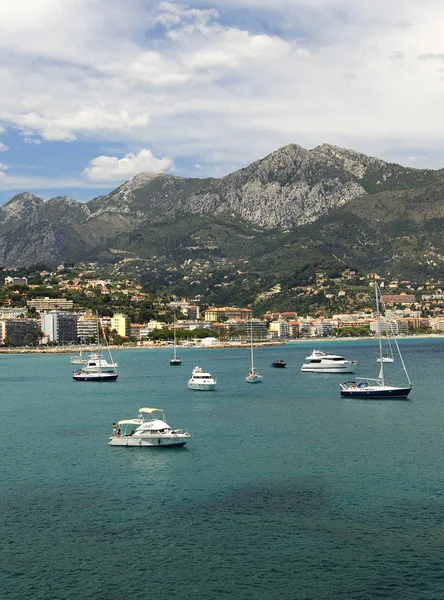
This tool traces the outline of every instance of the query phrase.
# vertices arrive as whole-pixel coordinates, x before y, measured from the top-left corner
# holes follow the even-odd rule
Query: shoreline
[[[78,354],[81,350],[86,354],[97,351],[97,347],[85,348],[79,345],[73,346],[58,346],[43,348],[44,347],[32,348],[28,347],[0,348],[0,354]],[[377,338],[373,336],[363,336],[361,337],[323,337],[296,339],[292,339],[281,341],[274,341],[254,342],[254,347],[279,347],[291,344],[304,343],[343,342],[347,341],[372,340],[377,341]],[[250,348],[250,342],[240,343],[224,343],[213,345],[178,346],[177,349],[199,349]],[[165,349],[172,348],[174,344],[150,344],[146,345],[116,346],[114,345],[109,346],[109,350],[142,350]],[[398,336],[395,338],[399,340],[410,339],[444,339],[444,332],[441,334],[425,334],[402,336]]]

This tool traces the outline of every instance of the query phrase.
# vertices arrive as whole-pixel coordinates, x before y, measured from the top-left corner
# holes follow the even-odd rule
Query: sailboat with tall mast
[[[379,343],[379,358],[380,368],[378,378],[358,378],[354,381],[349,381],[339,384],[341,389],[340,393],[342,397],[346,397],[366,399],[407,399],[412,388],[412,384],[409,377],[396,337],[393,337],[394,345],[398,354],[402,368],[408,383],[403,386],[398,386],[390,385],[386,377],[384,370],[384,360],[381,331],[380,305],[382,301],[382,297],[380,289],[376,281],[375,282],[376,309],[377,315],[377,331]]]
[[[83,351],[83,347],[85,346],[85,341],[83,337],[82,340],[82,345],[79,351],[79,354],[71,357],[71,361],[70,359],[71,364],[82,365],[83,365],[87,364],[88,360],[87,356],[86,355]]]
[[[394,361],[394,356],[392,346],[390,339],[390,335],[387,333],[386,337],[387,347],[382,356],[378,356],[376,360],[378,361],[376,362],[393,363]]]
[[[113,360],[106,336],[101,326],[99,318],[97,313],[96,317],[97,323],[97,352],[90,354],[87,364],[83,366],[80,370],[73,372],[72,378],[76,381],[91,381],[95,382],[116,381],[118,377],[117,367],[118,365]],[[100,333],[102,332],[109,356],[109,361],[105,358],[101,350],[101,344]]]
[[[181,358],[177,356],[177,347],[176,326],[176,316],[174,313],[174,326],[173,324],[174,331],[173,352],[173,356],[170,360],[170,366],[179,366],[183,363],[182,362]]]
[[[250,325],[250,348],[251,366],[247,376],[246,377],[246,383],[261,383],[263,378],[261,374],[258,373],[255,367],[254,362],[254,357],[253,334],[253,322],[251,318]]]

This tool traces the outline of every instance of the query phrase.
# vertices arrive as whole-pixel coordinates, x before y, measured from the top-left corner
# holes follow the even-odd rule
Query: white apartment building
[[[77,333],[78,337],[81,341],[92,338],[97,341],[98,337],[98,328],[97,317],[90,315],[83,315],[78,317],[77,324]]]
[[[272,335],[269,337],[286,338],[290,336],[290,325],[287,320],[279,319],[278,321],[274,321],[270,322],[269,327],[269,333]]]
[[[48,336],[49,341],[65,343],[74,342],[78,340],[77,327],[77,315],[70,312],[53,311],[44,311],[41,315],[41,328],[43,333]]]

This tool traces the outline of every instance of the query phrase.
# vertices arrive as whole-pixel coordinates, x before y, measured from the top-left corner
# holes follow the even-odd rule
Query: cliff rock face
[[[211,183],[210,189],[197,192],[184,202],[184,209],[193,212],[233,213],[241,219],[264,228],[288,228],[312,222],[324,214],[366,193],[363,187],[329,161],[313,151],[308,151],[296,145],[292,145],[283,148],[244,169]]]
[[[0,209],[0,263],[9,266],[27,265],[42,262],[52,265],[65,261],[77,261],[100,246],[110,245],[116,236],[138,230],[146,223],[167,224],[189,214],[214,215],[223,218],[236,219],[262,229],[279,229],[286,230],[315,222],[319,218],[349,203],[377,192],[412,189],[434,183],[443,175],[438,171],[409,169],[326,143],[310,151],[293,144],[282,148],[245,168],[219,179],[187,179],[168,174],[141,173],[106,196],[98,197],[87,203],[81,203],[66,197],[57,197],[46,201],[28,192],[15,196]]]

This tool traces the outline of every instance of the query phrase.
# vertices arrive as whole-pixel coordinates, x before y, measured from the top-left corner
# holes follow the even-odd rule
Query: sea
[[[252,385],[244,381],[250,365],[249,348],[211,349],[181,348],[182,367],[169,367],[170,348],[114,351],[120,374],[117,383],[74,382],[71,377],[73,369],[68,354],[0,355],[1,402],[0,473],[0,597],[4,600],[172,600],[176,599],[293,600],[441,600],[444,593],[444,338],[405,338],[399,342],[414,387],[408,400],[361,400],[340,398],[339,382],[354,378],[350,375],[300,373],[304,357],[316,348],[360,361],[355,376],[377,376],[377,348],[373,340],[299,342],[255,349],[255,364],[263,376],[262,384]],[[182,449],[152,449],[109,447],[113,421],[136,417],[139,407],[162,408],[171,427],[189,429],[195,437]],[[195,365],[208,369],[217,379],[217,390],[209,393],[187,390],[187,382]],[[399,361],[386,366],[403,381]],[[285,359],[286,369],[270,368],[274,359]]]

